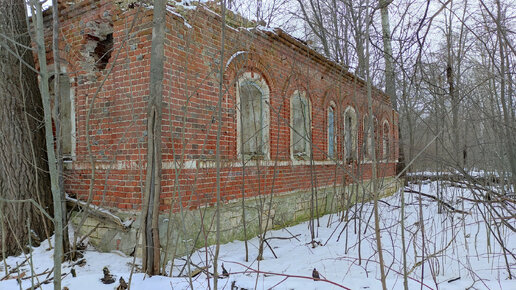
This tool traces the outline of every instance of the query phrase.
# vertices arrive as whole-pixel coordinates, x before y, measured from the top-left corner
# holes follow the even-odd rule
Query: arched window
[[[352,107],[347,107],[344,114],[344,154],[346,161],[351,162],[352,160],[356,160],[357,142],[357,119],[355,111]]]
[[[383,159],[387,161],[390,157],[390,135],[389,124],[387,120],[384,120],[383,125],[383,130],[382,134],[383,138],[382,142],[383,146],[383,151],[382,149],[383,155]]]
[[[377,161],[381,158],[381,154],[382,154],[380,146],[381,146],[380,132],[381,128],[379,125],[378,120],[374,114],[373,117],[373,133],[371,136],[372,143],[371,143],[374,147],[375,157]]]
[[[75,143],[75,117],[73,97],[73,91],[71,87],[71,81],[68,75],[64,73],[59,75],[59,81],[58,85],[59,93],[58,97],[55,96],[55,83],[56,79],[53,75],[49,81],[49,90],[52,100],[53,106],[52,111],[53,118],[55,123],[59,122],[60,132],[56,137],[60,139],[61,148],[64,160],[70,160],[73,158]],[[59,111],[57,110],[58,106],[55,105],[59,103]]]
[[[368,115],[365,115],[363,121],[363,155],[365,160],[371,160],[373,156],[373,148],[374,148],[376,159],[378,159],[380,154],[379,141],[379,134],[378,121],[375,115],[373,115],[373,123],[371,127],[369,124],[370,120]]]
[[[268,139],[269,141],[269,106],[268,108],[269,88],[263,79],[259,74],[249,72],[243,74],[238,81],[237,86],[237,104],[238,108],[237,119],[238,138],[237,143],[238,153],[243,154],[243,158],[252,159],[268,158],[269,150]]]
[[[331,104],[328,108],[328,132],[327,137],[328,135],[328,157],[331,159],[335,157],[336,145],[336,136],[335,131],[336,133],[335,124],[335,113],[334,104]]]
[[[372,129],[369,123],[370,120],[368,115],[364,115],[363,122],[363,153],[364,159],[369,160],[371,159],[373,150]]]
[[[292,157],[295,159],[306,159],[310,157],[311,125],[311,115],[310,104],[305,94],[296,91],[291,98],[291,139]]]

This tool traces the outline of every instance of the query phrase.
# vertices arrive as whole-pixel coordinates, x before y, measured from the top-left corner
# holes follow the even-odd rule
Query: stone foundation
[[[300,190],[273,196],[269,214],[270,195],[263,195],[259,197],[245,198],[245,217],[247,228],[247,237],[251,238],[259,234],[259,217],[262,216],[262,228],[269,217],[269,228],[276,229],[300,223],[309,219],[311,215],[311,205],[312,189]],[[176,255],[186,254],[188,248],[204,246],[204,240],[209,244],[215,244],[215,207],[202,207],[196,210],[173,213],[169,222],[169,213],[160,214],[159,230],[162,250],[165,251],[167,230],[171,221],[169,250],[169,254],[176,250]],[[100,251],[107,251],[118,250],[126,254],[133,253],[136,242],[136,234],[140,225],[138,213],[132,212],[120,212],[115,215],[124,221],[123,225],[91,217],[87,218],[83,226],[79,232],[81,236],[91,232],[89,242]],[[338,211],[353,204],[358,200],[370,200],[370,195],[372,184],[368,181],[358,185],[354,184],[343,187],[321,187],[314,191],[317,198],[313,200],[317,207],[314,214],[320,216]],[[237,199],[221,205],[221,243],[225,243],[235,240],[243,240],[245,236],[243,228],[242,211],[242,199]],[[380,180],[381,196],[393,195],[402,185],[402,181],[390,177]],[[72,217],[72,223],[76,229],[81,219],[81,214],[77,213]],[[182,222],[184,218],[184,227]]]

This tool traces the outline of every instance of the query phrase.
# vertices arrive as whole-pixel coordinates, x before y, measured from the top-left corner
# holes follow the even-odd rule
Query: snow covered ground
[[[263,261],[256,261],[258,242],[257,237],[249,241],[249,252],[250,262],[245,262],[244,242],[238,241],[221,245],[220,261],[230,273],[229,278],[219,279],[219,288],[230,289],[232,284],[238,287],[248,289],[381,289],[380,274],[372,214],[372,204],[365,204],[361,209],[361,219],[350,218],[348,222],[342,222],[336,214],[320,217],[316,231],[317,246],[312,247],[308,222],[284,229],[267,233],[269,247],[265,246]],[[490,216],[484,204],[477,206],[459,197],[473,198],[469,190],[447,186],[444,199],[450,206],[468,214],[444,212],[439,215],[437,201],[423,196],[421,206],[423,217],[419,216],[419,193],[405,193],[406,205],[405,234],[410,289],[516,289],[516,280],[508,280],[507,262],[514,276],[516,272],[516,260],[508,253],[506,262],[502,249],[493,234],[498,234],[493,218],[490,219],[492,234],[482,216]],[[133,258],[116,253],[100,253],[89,247],[85,253],[86,265],[74,267],[77,277],[67,274],[62,283],[70,289],[115,289],[121,276],[128,282]],[[382,243],[389,289],[403,289],[403,267],[400,219],[400,194],[380,201]],[[191,281],[184,277],[146,276],[136,271],[132,277],[131,289],[188,289]],[[42,273],[52,268],[52,252],[46,250],[48,243],[44,243],[39,248],[35,248],[32,255],[34,267],[33,273]],[[211,267],[214,247],[199,249],[192,256],[192,270],[205,265],[207,256]],[[516,234],[505,226],[499,226],[503,242],[508,251],[516,254]],[[22,280],[21,288],[16,279],[0,280],[0,289],[25,289],[31,287],[31,279]],[[193,289],[207,289],[213,286],[213,279],[207,279],[206,274],[200,274],[192,278]],[[114,284],[105,285],[100,282],[104,265],[108,267],[117,280]],[[436,182],[415,186],[411,189],[435,196]],[[9,257],[6,261],[10,270],[29,256],[22,255],[18,257]],[[185,261],[177,258],[172,274],[178,275]],[[31,277],[31,268],[26,264],[15,275],[24,273],[24,278]],[[316,282],[312,278],[312,272],[315,267],[320,274],[322,279]],[[33,279],[35,284],[46,279],[46,274]],[[354,211],[360,210],[359,204],[351,210],[348,217],[355,217]],[[70,264],[64,264],[62,273],[70,273]],[[4,262],[0,262],[0,273],[5,273]],[[53,284],[43,285],[42,289],[52,289]],[[506,216],[514,213],[505,213],[495,205],[496,209]],[[516,228],[515,218],[507,220]],[[421,268],[422,258],[426,260]]]

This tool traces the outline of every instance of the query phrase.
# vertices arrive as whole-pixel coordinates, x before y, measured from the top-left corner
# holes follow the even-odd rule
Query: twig
[[[69,267],[73,267],[84,262],[86,262],[86,259],[82,258],[84,259],[81,259],[75,262],[71,265],[67,266]]]
[[[273,289],[288,279],[289,278],[288,276],[286,277],[282,280],[271,287],[267,289]]]
[[[101,222],[97,223],[95,227],[94,227],[85,235],[81,238],[77,244],[79,244],[79,245],[87,238],[99,227],[101,223],[99,223]]]
[[[247,266],[238,262],[228,261],[224,261],[224,262],[236,264],[241,266],[255,273],[259,274],[263,274],[287,277],[288,278],[298,278],[302,279],[313,280],[313,277],[309,276],[292,275],[280,273],[271,272],[267,272],[254,269]],[[350,290],[350,288],[348,288],[335,282],[329,280],[323,279],[321,279],[317,281],[319,281],[329,283],[344,289]],[[238,274],[236,273],[229,273],[232,274]]]
[[[455,239],[455,235],[448,243],[445,247],[436,252],[432,254],[426,255],[423,260],[419,261],[416,263],[414,265],[408,272],[407,270],[407,275],[411,274],[416,268],[420,266],[425,262],[433,258],[434,258],[442,253],[448,248],[449,248],[452,243]]]
[[[267,239],[264,239],[264,241],[271,251],[276,259],[278,258],[274,251],[268,242]]]
[[[38,274],[33,274],[35,275],[28,276],[21,278],[21,280],[25,280],[40,276],[47,274],[52,271],[48,268],[43,272]]]
[[[35,289],[41,287],[41,285],[47,284],[51,282],[54,278],[54,276],[51,277],[37,284],[32,287],[32,286],[26,289],[27,290]],[[69,273],[64,273],[62,274],[61,275],[61,279],[65,278]],[[52,269],[49,273],[49,274],[53,272],[54,269]]]
[[[284,230],[285,230],[298,241],[300,242],[300,240],[296,237],[300,235],[301,234],[295,235],[294,235],[287,229],[289,228],[284,228]]]
[[[9,273],[2,278],[0,280],[1,281],[8,279],[10,275],[14,273],[28,261],[29,257],[27,257],[23,262],[19,264],[14,268],[9,271]]]
[[[75,206],[83,208],[88,210],[89,214],[101,221],[105,222],[109,222],[115,225],[119,228],[125,231],[128,231],[128,227],[122,223],[121,219],[113,214],[112,214],[100,207],[93,205],[89,204],[88,202],[84,202],[67,196],[66,199],[67,203],[70,203],[71,206]]]
[[[423,282],[423,280],[419,280],[415,278],[408,276],[407,277],[407,278],[421,284],[427,288],[431,290],[433,290],[433,288],[432,288]],[[351,266],[355,264],[356,260],[358,260],[358,258],[350,257],[343,256],[336,259],[349,259],[354,260],[349,269],[348,272],[348,274],[351,269]],[[393,268],[389,269],[399,275],[403,275],[403,273],[398,271]],[[355,265],[360,266],[363,268],[367,276],[368,271],[365,270],[367,269],[363,266],[357,264]],[[373,260],[368,260],[368,262],[373,262],[378,264],[380,262]]]
[[[460,279],[461,279],[460,275],[459,277],[454,278],[447,281],[449,283],[451,283]]]
[[[399,208],[401,207],[392,205],[385,201],[381,199],[380,199],[377,201],[385,204],[390,207]]]
[[[294,235],[290,237],[270,237],[263,239],[266,240],[278,239],[281,240],[287,240],[294,239],[294,238],[298,240],[298,241],[300,240],[296,238],[302,234],[298,234],[296,235],[294,237]]]
[[[471,214],[468,212],[457,209],[451,205],[440,199],[435,196],[420,192],[421,191],[418,191],[410,189],[405,189],[404,192],[410,193],[414,193],[433,199],[438,202],[449,208],[452,212],[454,212],[462,214]]]
[[[207,269],[211,266],[209,265],[202,267],[190,261],[190,265],[192,265],[198,269],[203,269],[205,268]],[[185,264],[182,268],[178,276],[179,277],[181,277],[183,274],[184,269],[185,269],[187,264],[187,260],[182,258],[181,260],[185,260]],[[206,270],[201,272],[206,272],[208,274],[213,274],[208,271]],[[185,275],[184,277],[186,277]],[[192,276],[193,278],[193,275]]]

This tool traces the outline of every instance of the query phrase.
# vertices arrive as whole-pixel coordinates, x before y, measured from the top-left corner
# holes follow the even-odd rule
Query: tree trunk
[[[0,203],[5,232],[0,232],[6,246],[4,250],[7,255],[19,253],[21,246],[27,245],[29,237],[29,231],[24,225],[29,218],[32,230],[37,239],[32,238],[33,243],[45,239],[48,232],[52,230],[52,222],[48,222],[41,211],[28,202],[21,202],[13,203],[4,200],[22,200],[33,199],[51,214],[52,202],[51,189],[46,158],[43,118],[43,109],[35,71],[31,70],[28,66],[34,67],[33,52],[24,47],[30,47],[31,43],[25,19],[25,1],[19,0],[0,0],[0,34],[7,37],[0,37],[0,197],[4,199]],[[11,41],[15,41],[24,46],[17,46]]]
[[[52,10],[53,22],[52,26],[53,30],[52,34],[54,67],[54,105],[56,114],[56,118],[54,120],[56,136],[56,145],[57,167],[60,199],[61,199],[63,234],[63,251],[65,260],[76,256],[70,253],[70,244],[67,223],[67,218],[66,201],[64,187],[64,179],[63,168],[64,168],[62,147],[61,140],[62,140],[61,121],[60,117],[62,105],[62,100],[59,96],[61,95],[60,75],[60,62],[58,37],[59,31],[58,4],[58,0],[52,0]]]
[[[224,58],[226,18],[226,0],[221,0],[221,35],[220,56],[219,87],[217,107],[217,125],[216,148],[216,218],[216,241],[215,254],[213,260],[214,284],[214,289],[218,289],[218,261],[220,249],[220,237],[221,221],[220,217],[221,197],[221,161],[220,144],[222,128],[222,102],[224,91],[223,93],[224,62]]]
[[[506,98],[506,70],[509,66],[505,62],[506,58],[503,38],[502,17],[502,9],[500,1],[496,1],[497,9],[497,17],[496,21],[497,29],[498,45],[500,60],[500,99],[502,106],[503,115],[502,116],[504,123],[505,138],[504,142],[507,142],[506,154],[509,160],[510,172],[511,170],[513,190],[516,190],[516,157],[514,145],[514,137],[511,131],[512,126],[509,124],[514,124],[513,120],[511,120],[512,112],[510,112],[511,108],[507,106],[508,102]],[[507,99],[512,100],[510,94],[508,94]],[[509,271],[509,276],[511,280],[511,275]]]
[[[151,48],[150,81],[150,92],[148,110],[147,114],[148,130],[147,165],[144,202],[142,214],[143,261],[143,271],[150,275],[154,275],[159,274],[160,258],[160,247],[158,221],[159,207],[159,199],[161,191],[161,169],[162,165],[161,150],[161,136],[163,77],[164,55],[165,19],[166,0],[159,0],[154,3],[153,27]]]
[[[385,64],[385,92],[389,97],[394,110],[398,112],[398,104],[396,90],[396,81],[394,65],[394,60],[391,41],[392,40],[390,26],[388,6],[392,1],[390,0],[380,0],[382,30],[382,36],[384,48],[384,52],[383,52]],[[396,166],[396,172],[398,173],[402,171],[405,167],[404,147],[402,141],[402,135],[401,126],[398,126],[398,137],[399,151],[398,162]]]
[[[367,87],[368,113],[368,121],[369,131],[371,135],[372,145],[368,141],[366,146],[371,146],[371,179],[373,191],[372,193],[373,197],[375,238],[376,242],[378,256],[378,260],[380,268],[380,276],[383,290],[387,290],[386,281],[385,265],[383,255],[380,224],[380,215],[378,207],[378,201],[380,197],[376,155],[376,145],[375,138],[376,140],[375,132],[373,111],[372,88],[372,82],[370,70],[370,56],[369,41],[367,41],[365,45],[366,50],[365,68]],[[366,22],[365,39],[369,40],[369,32],[370,26],[369,17],[370,17],[368,8],[366,8]],[[366,7],[369,7],[369,1],[366,1]],[[369,148],[365,148],[366,152]]]
[[[390,97],[391,103],[394,109],[398,110],[396,94],[395,78],[394,67],[393,54],[391,42],[391,36],[389,16],[388,7],[391,1],[385,0],[381,0],[380,3],[381,14],[382,32],[382,37],[383,41],[384,49],[383,53],[385,62],[385,90],[386,94]]]
[[[53,258],[54,262],[54,290],[61,289],[61,268],[63,253],[63,234],[61,194],[59,189],[57,163],[55,152],[54,139],[53,131],[49,87],[49,75],[46,60],[46,54],[44,38],[44,30],[42,6],[42,2],[35,0],[31,0],[31,6],[36,8],[35,16],[36,20],[35,25],[35,40],[38,58],[38,63],[40,68],[39,73],[40,79],[39,84],[44,114],[45,139],[47,152],[46,156],[48,161],[48,171],[50,175],[51,190],[54,210],[54,229],[55,245]]]

